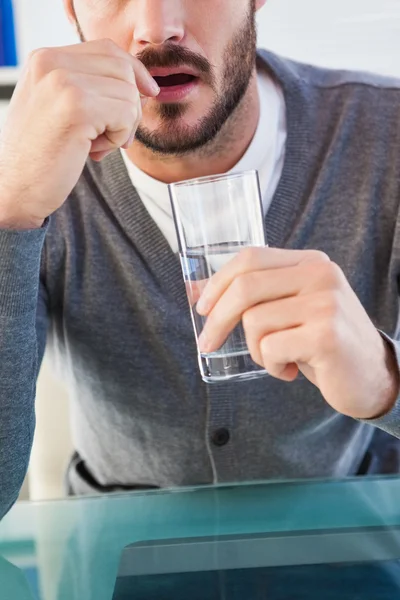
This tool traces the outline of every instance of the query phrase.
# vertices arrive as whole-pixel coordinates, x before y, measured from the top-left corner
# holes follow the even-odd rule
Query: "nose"
[[[168,41],[178,43],[183,39],[185,33],[184,24],[183,0],[139,0],[135,5],[135,11],[134,40],[135,44],[143,49],[144,46],[151,45],[161,45]]]

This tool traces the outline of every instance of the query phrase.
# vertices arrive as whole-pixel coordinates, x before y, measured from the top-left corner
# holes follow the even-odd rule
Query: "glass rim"
[[[168,184],[168,188],[171,190],[175,188],[182,187],[188,187],[196,185],[200,185],[208,183],[218,182],[226,180],[241,178],[254,174],[258,177],[258,171],[255,169],[251,169],[249,170],[241,171],[230,173],[226,173],[211,175],[204,176],[190,179]]]

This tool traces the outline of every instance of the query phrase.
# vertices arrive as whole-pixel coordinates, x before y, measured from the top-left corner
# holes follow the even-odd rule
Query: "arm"
[[[367,420],[366,422],[400,439],[400,392],[395,399],[395,401],[392,405],[391,409],[378,418]],[[391,352],[390,352],[392,359],[392,369],[396,369],[396,371],[400,373],[400,341],[393,340],[384,334],[381,334],[386,341]]]
[[[47,313],[45,288],[40,282],[40,262],[46,228],[36,230],[20,231],[0,230],[0,519],[6,514],[17,498],[27,470],[33,438],[35,423],[34,403],[37,376],[44,351],[47,325]]]
[[[44,221],[63,205],[79,179],[89,155],[98,161],[117,148],[130,146],[141,118],[145,99],[157,96],[159,87],[141,62],[109,40],[99,40],[67,47],[38,50],[32,54],[13,95],[1,133],[0,146],[0,430],[0,519],[16,499],[27,468],[34,430],[34,400],[36,379],[43,352],[46,329],[45,289],[40,286],[40,258],[45,234]]]

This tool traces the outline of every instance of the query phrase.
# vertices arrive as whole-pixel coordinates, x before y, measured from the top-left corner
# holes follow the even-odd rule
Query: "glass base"
[[[209,384],[235,380],[243,381],[268,376],[268,372],[259,365],[253,361],[248,350],[228,355],[222,353],[200,354],[199,359],[200,370],[203,381]]]

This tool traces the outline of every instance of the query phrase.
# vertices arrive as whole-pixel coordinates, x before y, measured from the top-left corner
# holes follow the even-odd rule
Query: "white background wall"
[[[371,70],[400,76],[400,0],[268,0],[266,7],[259,13],[259,45],[300,60],[332,67],[344,67]],[[65,390],[53,380],[46,362],[38,384],[38,431],[32,459],[31,475],[31,490],[34,498],[61,495],[62,468],[70,449],[67,404]],[[31,50],[38,47],[74,43],[76,35],[63,14],[62,0],[15,0],[20,58],[24,60]],[[4,114],[4,106],[0,107],[0,124]]]

